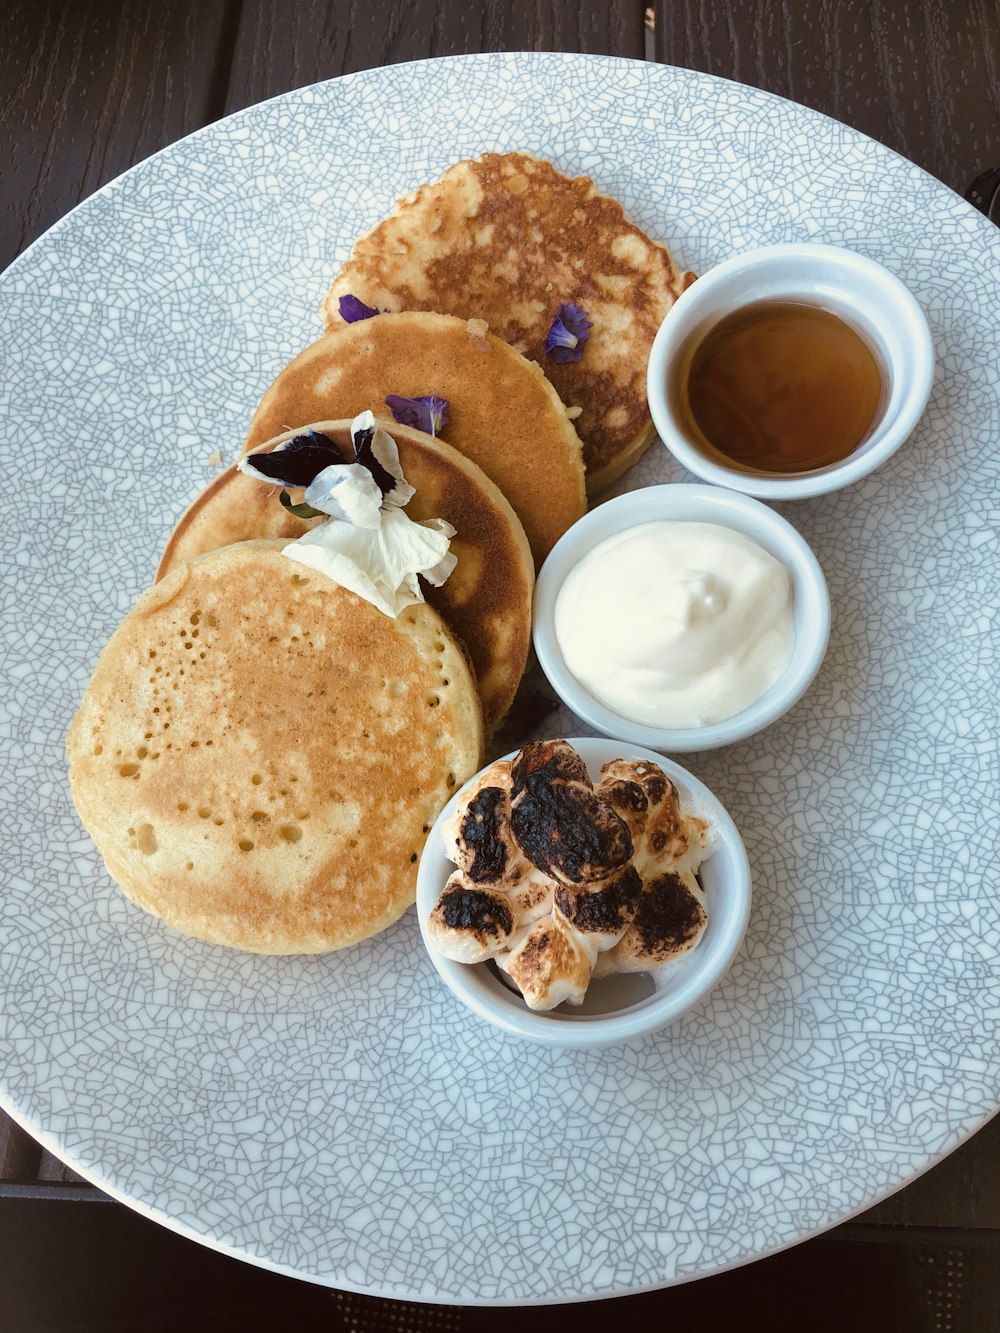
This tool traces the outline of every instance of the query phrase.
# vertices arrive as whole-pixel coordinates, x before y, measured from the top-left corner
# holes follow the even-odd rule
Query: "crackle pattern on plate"
[[[50,1146],[107,1189],[163,1222],[236,1253],[325,1283],[417,1300],[511,1302],[601,1297],[699,1276],[797,1241],[885,1195],[951,1148],[995,1111],[1000,1009],[996,669],[1000,234],[935,180],[845,127],[777,98],[695,73],[592,57],[492,55],[393,67],[302,90],[239,114],[169,149],[89,200],[20,259],[0,282],[9,483],[2,496],[2,864],[0,1064],[4,1102]],[[594,180],[696,272],[759,243],[816,240],[856,247],[909,283],[928,313],[939,357],[933,400],[914,438],[884,469],[849,490],[781,509],[816,548],[834,599],[831,650],[817,682],[793,712],[755,739],[684,761],[721,797],[742,831],[754,870],[755,906],[743,953],[717,992],[674,1028],[620,1050],[562,1054],[507,1038],[459,1008],[424,957],[413,913],[380,937],[336,957],[281,960],[243,956],[180,938],[121,899],[73,814],[64,777],[63,736],[102,642],[149,579],[176,515],[213,473],[210,456],[235,454],[254,405],[277,368],[322,331],[317,305],[356,235],[385,214],[395,196],[483,149],[534,151]],[[616,489],[682,477],[658,445]],[[561,714],[545,730],[579,734],[581,724]]]

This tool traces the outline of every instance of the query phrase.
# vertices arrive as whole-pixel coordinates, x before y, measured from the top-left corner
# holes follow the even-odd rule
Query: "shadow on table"
[[[358,1333],[506,1333],[598,1328],[623,1322],[660,1329],[694,1325],[699,1333],[793,1333],[930,1333],[934,1329],[981,1333],[999,1328],[995,1299],[971,1301],[969,1255],[956,1248],[858,1240],[834,1234],[735,1271],[666,1291],[567,1307],[473,1309],[409,1304],[330,1291],[260,1270],[196,1245],[111,1202],[0,1199],[0,1328],[6,1333],[231,1333],[264,1330],[354,1330]],[[978,1289],[997,1292],[993,1250],[974,1254],[989,1267]]]

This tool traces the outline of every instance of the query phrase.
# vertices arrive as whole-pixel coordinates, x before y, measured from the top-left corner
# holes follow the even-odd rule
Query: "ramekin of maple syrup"
[[[926,405],[933,382],[933,345],[926,319],[917,301],[901,281],[878,263],[853,252],[826,245],[792,244],[764,248],[730,259],[697,280],[675,303],[655,338],[648,365],[647,388],[651,416],[662,441],[682,465],[701,479],[765,499],[802,498],[826,493],[856,481],[884,463],[910,435]]]

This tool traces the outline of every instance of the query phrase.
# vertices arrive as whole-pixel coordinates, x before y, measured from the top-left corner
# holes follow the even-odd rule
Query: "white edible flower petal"
[[[368,410],[353,418],[350,429],[353,441],[360,432],[372,431],[371,449],[373,458],[389,473],[395,483],[392,490],[384,495],[382,502],[384,507],[404,507],[415,493],[415,489],[406,480],[400,463],[397,445],[393,437],[379,425],[372,411]]]
[[[417,604],[425,601],[417,576],[413,573],[405,576],[396,593],[397,614],[408,606]]]
[[[444,519],[436,518],[421,521],[420,526],[427,528],[441,535],[445,540],[444,545],[445,553],[437,564],[423,568],[421,574],[432,586],[439,587],[443,585],[457,566],[457,558],[448,548],[451,538],[457,534],[455,528]]]
[[[448,540],[457,535],[454,526],[444,519],[440,518],[433,518],[425,520],[421,520],[419,525],[422,526],[442,535]]]
[[[378,559],[380,529],[358,527],[350,523],[337,520],[331,520],[313,527],[294,543],[306,547],[319,546],[342,555],[362,568],[369,569],[375,581],[389,581],[382,579]]]
[[[409,574],[418,574],[434,568],[448,553],[450,535],[437,526],[414,522],[400,509],[383,510],[380,530],[381,562],[387,582],[398,584]]]
[[[457,565],[457,557],[449,551],[437,564],[422,571],[423,576],[433,587],[439,587],[443,585],[454,571]]]
[[[394,489],[384,498],[370,471],[361,464],[333,464],[321,471],[305,492],[305,502],[331,517],[282,549],[284,555],[323,574],[394,618],[408,606],[425,601],[418,575],[439,587],[452,573],[458,561],[448,548],[456,530],[447,521],[438,518],[416,523],[401,508],[415,492],[403,475],[394,439],[378,427],[371,411],[360,414],[351,424],[352,435],[375,428],[371,449],[378,463],[395,479]]]
[[[438,520],[425,524],[413,523],[401,509],[382,510],[380,527],[372,528],[332,519],[313,528],[299,539],[283,547],[284,554],[325,574],[337,583],[369,601],[394,619],[406,606],[425,601],[417,576],[429,572],[439,578],[444,568],[450,574],[455,559],[448,551],[451,526]]]
[[[375,530],[380,526],[381,491],[371,474],[363,465],[356,464],[333,464],[323,469],[305,491],[305,502],[332,517],[367,530]]]
[[[404,507],[415,493],[415,488],[406,481],[400,463],[397,445],[391,434],[377,426],[372,441],[372,453],[376,459],[394,479],[395,487],[384,496],[383,504],[388,507]]]
[[[380,585],[352,560],[336,550],[324,545],[306,545],[300,540],[288,543],[282,550],[282,554],[292,560],[315,570],[327,576],[335,583],[355,593],[391,618],[396,618],[398,610],[394,593]]]

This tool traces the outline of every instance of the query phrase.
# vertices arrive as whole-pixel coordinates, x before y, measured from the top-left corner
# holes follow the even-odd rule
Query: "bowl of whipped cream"
[[[718,799],[694,775],[652,751],[599,737],[534,741],[487,766],[456,793],[432,827],[418,867],[417,914],[428,957],[455,999],[494,1027],[549,1047],[600,1048],[646,1036],[674,1022],[704,1000],[728,970],[744,939],[751,903],[750,868],[740,834]]]
[[[715,486],[672,484],[632,491],[596,507],[566,532],[547,557],[536,583],[532,636],[540,666],[563,701],[579,718],[606,735],[668,753],[711,749],[739,741],[773,723],[802,697],[820,668],[830,635],[830,601],[824,574],[806,541],[789,522],[760,501]]]

